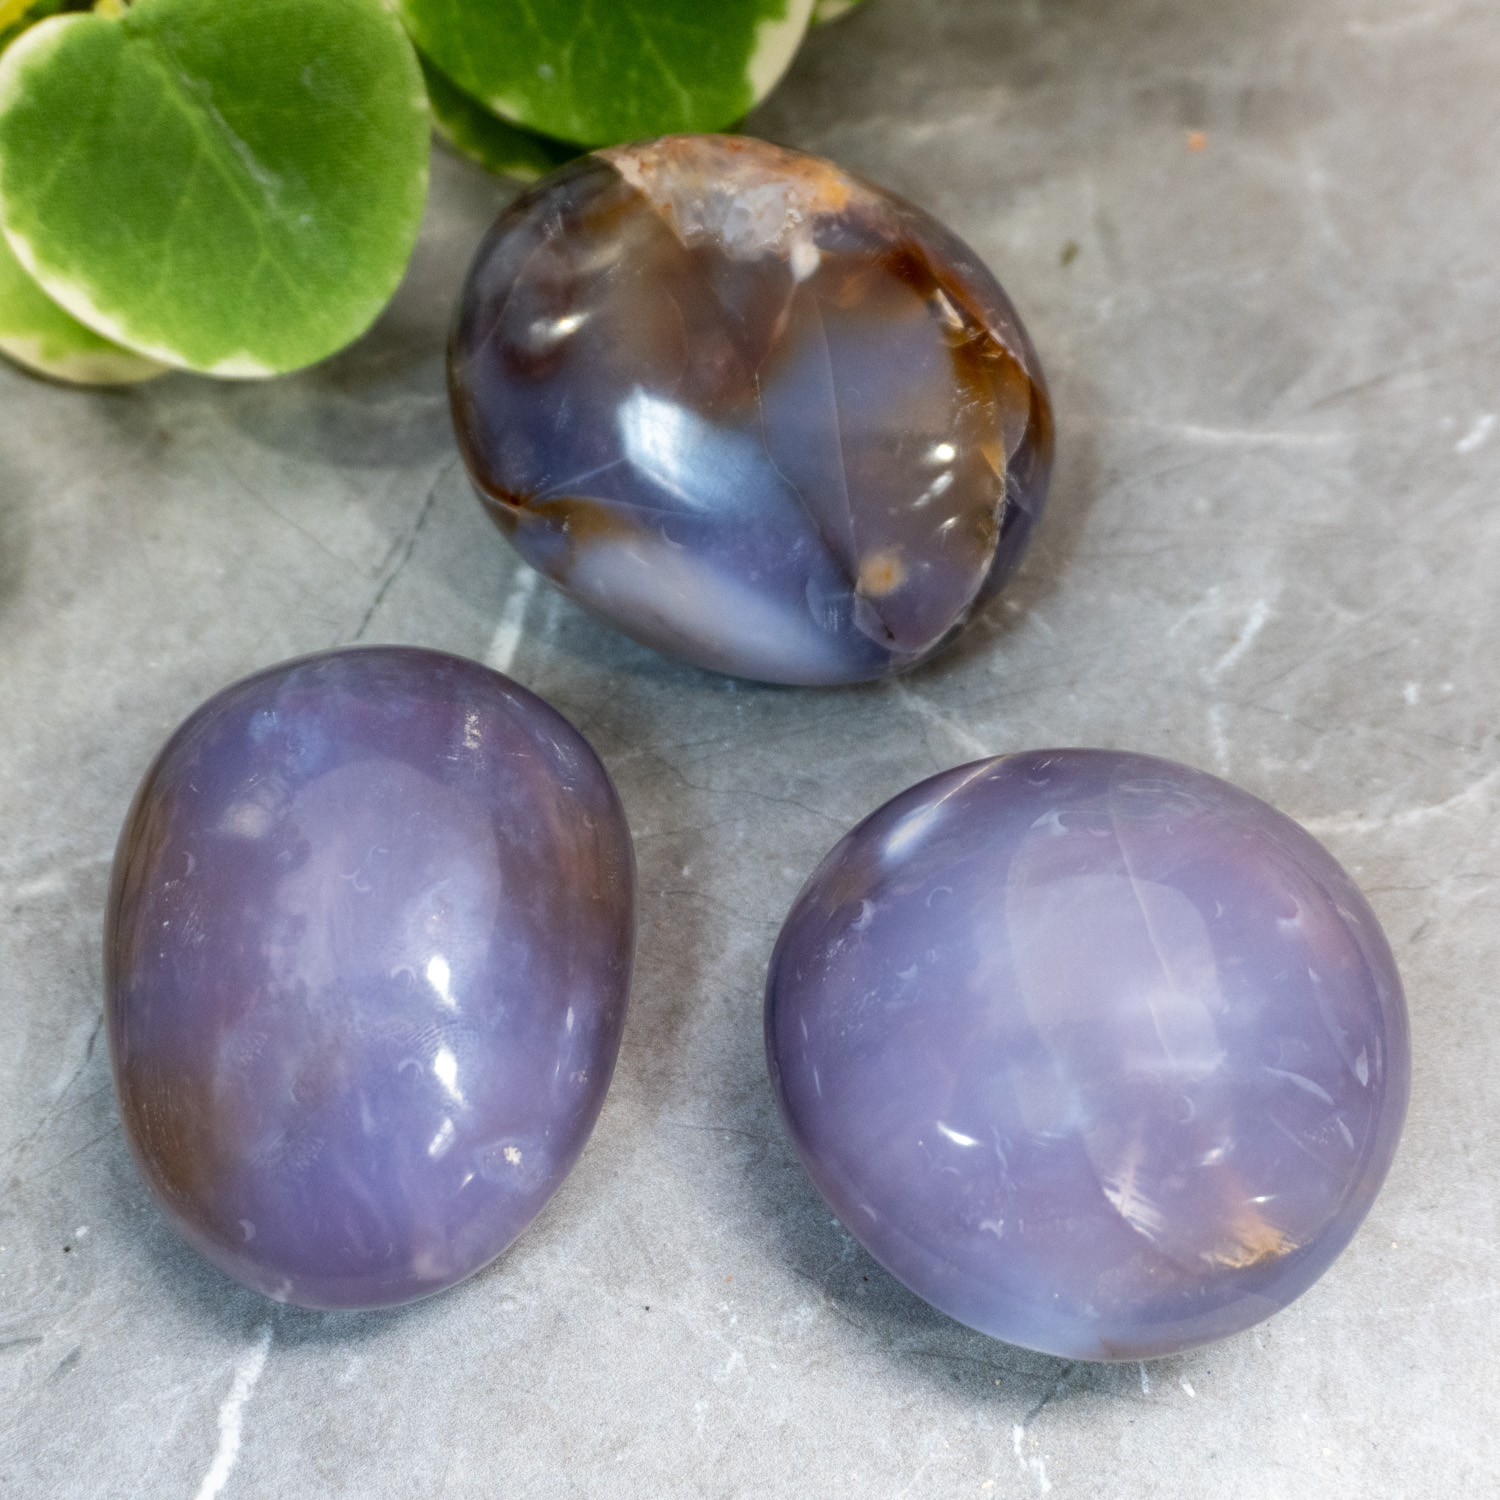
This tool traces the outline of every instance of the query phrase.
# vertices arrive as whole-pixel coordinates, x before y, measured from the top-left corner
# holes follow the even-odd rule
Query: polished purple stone
[[[501,1252],[532,1220],[574,1163],[600,1110],[616,1058],[627,999],[633,940],[633,857],[627,825],[607,774],[581,735],[540,699],[482,665],[429,651],[381,647],[330,652],[267,669],[211,698],[173,735],[142,783],[119,840],[106,931],[106,1009],[116,1085],[127,1136],[148,1185],[184,1236],[221,1270],[275,1299],[321,1308],[366,1308],[417,1299],[462,1279]]]
[[[504,212],[479,249],[460,302],[450,352],[450,389],[459,444],[480,499],[523,556],[577,602],[644,644],[709,669],[772,682],[826,684],[871,679],[919,663],[949,640],[1016,567],[1045,497],[1053,450],[1052,414],[1036,355],[1004,291],[969,248],[922,211],[823,160],[742,137],[683,136],[597,152],[549,177]]]
[[[1409,1032],[1399,975],[1377,921],[1349,877],[1314,838],[1267,804],[1216,778],[1146,755],[1057,749],[986,760],[933,777],[885,804],[835,847],[798,897],[771,959],[765,1014],[770,1071],[789,1131],[814,1182],[853,1236],[913,1291],[962,1322],[1016,1344],[1072,1359],[1114,1360],[1156,1357],[1236,1333],[1285,1306],[1328,1268],[1365,1216],[1390,1165],[1404,1116],[1410,1079]]]

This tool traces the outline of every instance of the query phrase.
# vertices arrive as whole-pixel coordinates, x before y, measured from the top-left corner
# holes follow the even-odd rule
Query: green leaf
[[[30,0],[0,0],[0,37],[4,36],[23,19],[29,7]]]
[[[13,40],[37,21],[62,9],[64,0],[0,0],[0,50],[4,49]]]
[[[476,100],[461,91],[424,56],[419,55],[437,133],[452,148],[492,172],[531,182],[578,155],[578,148],[532,132],[497,117]]]
[[[463,90],[500,115],[551,136],[588,145],[609,144],[667,133],[720,130],[738,120],[780,80],[805,32],[814,0],[510,0],[395,0],[418,46]]]
[[[55,300],[98,333],[165,363],[225,376],[267,376],[321,360],[360,334],[382,309],[400,279],[416,237],[426,192],[429,136],[426,96],[413,50],[380,0],[139,0],[119,19],[64,14],[32,26],[0,56],[0,222],[18,258]]]
[[[165,366],[105,340],[64,311],[46,295],[16,259],[4,239],[0,237],[0,352],[29,370],[56,379],[83,385],[113,385],[145,381],[163,373]]]
[[[859,4],[861,0],[815,0],[811,21],[815,25],[838,19]]]

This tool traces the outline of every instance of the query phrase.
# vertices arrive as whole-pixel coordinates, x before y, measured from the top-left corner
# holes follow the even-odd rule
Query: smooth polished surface
[[[702,667],[774,683],[829,684],[867,680],[915,665],[942,647],[1015,570],[1043,504],[1053,456],[1052,414],[1035,353],[1006,295],[975,253],[923,211],[820,159],[745,137],[681,136],[599,152],[556,173],[504,212],[476,255],[457,314],[448,369],[457,436],[479,497],[524,558],[572,597],[637,640]]]
[[[1500,110],[1500,10],[1489,0],[1262,0],[1238,7],[1179,0],[868,0],[815,34],[752,131],[844,163],[952,225],[1011,291],[1043,356],[1060,430],[1051,498],[1017,575],[946,653],[911,673],[840,691],[770,689],[676,665],[597,621],[520,563],[476,501],[454,445],[443,370],[452,310],[477,246],[514,192],[439,151],[418,255],[396,303],[369,338],[319,370],[254,386],[167,377],[124,397],[82,396],[0,371],[0,1345],[0,1494],[25,1500],[195,1500],[206,1481],[221,1500],[498,1500],[664,1500],[1423,1500],[1500,1494],[1500,846],[1500,420]],[[987,755],[1058,743],[1129,747],[1205,768],[1275,804],[1322,840],[1362,888],[1393,944],[1413,1022],[1412,1106],[1392,1171],[1360,1231],[1324,1277],[1276,1317],[1212,1346],[1140,1364],[1061,1361],[979,1335],[918,1299],[837,1225],[783,1130],[766,1073],[762,1015],[767,958],[795,895],[834,842],[878,805],[935,772]],[[127,1152],[100,1026],[100,929],[120,817],[154,752],[200,701],[266,663],[353,640],[425,644],[490,662],[556,706],[595,747],[621,794],[639,859],[637,969],[616,1073],[592,1137],[563,1185],[509,1252],[449,1292],[392,1312],[330,1315],[271,1305],[206,1265],[157,1210]]]
[[[528,1225],[576,1161],[605,1097],[624,1022],[633,940],[633,864],[628,830],[609,778],[584,740],[542,700],[485,667],[444,654],[398,647],[335,651],[271,668],[221,692],[186,720],[147,774],[120,837],[106,929],[106,1017],[126,1137],[153,1192],[190,1242],[225,1272],[276,1300],[321,1308],[368,1308],[413,1300],[449,1286],[491,1260]]]
[[[920,783],[875,812],[833,849],[793,905],[771,961],[766,998],[767,1057],[784,1118],[809,1174],[848,1230],[901,1280],[934,1306],[997,1338],[1067,1359],[1154,1359],[1237,1333],[1285,1306],[1328,1268],[1366,1215],[1391,1163],[1410,1093],[1410,1042],[1403,992],[1388,944],[1364,898],[1327,851],[1286,817],[1224,781],[1157,758],[1095,750],[1030,751],[964,766]]]

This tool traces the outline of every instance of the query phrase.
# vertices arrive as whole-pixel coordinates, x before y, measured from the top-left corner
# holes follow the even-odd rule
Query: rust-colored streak
[[[1252,1204],[1247,1202],[1236,1205],[1227,1224],[1222,1243],[1202,1257],[1209,1263],[1237,1270],[1259,1265],[1279,1258],[1298,1248],[1296,1242],[1267,1221]]]
[[[685,245],[705,234],[718,231],[729,254],[749,256],[766,252],[789,253],[798,228],[817,216],[843,214],[857,198],[873,198],[867,189],[831,162],[747,138],[712,135],[671,136],[643,144],[606,148],[594,154],[614,167],[625,181],[637,189]],[[732,225],[728,222],[731,203],[742,210]]]
[[[594,498],[553,494],[544,499],[480,485],[479,494],[487,512],[508,538],[522,525],[545,528],[561,542],[561,565],[543,570],[557,581],[564,583],[581,550],[591,545],[632,542],[643,537],[644,529],[630,514],[625,514]]]
[[[118,992],[127,975],[147,984],[155,967],[149,945],[160,940],[163,911],[178,915],[169,895],[180,883],[164,876],[164,861],[177,807],[177,794],[161,791],[154,770],[144,782],[126,822],[116,860],[107,925],[106,989],[111,1016],[111,1043],[120,1107],[127,1134],[156,1189],[182,1209],[207,1201],[225,1169],[220,1146],[222,1125],[213,1099],[211,1074],[171,1039],[172,1055],[162,1056],[157,1038],[134,1036],[130,1017],[141,1009],[136,998]]]

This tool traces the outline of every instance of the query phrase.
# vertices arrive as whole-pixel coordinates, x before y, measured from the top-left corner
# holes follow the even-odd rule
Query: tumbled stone
[[[226,689],[196,711],[172,737],[144,779],[119,839],[106,932],[107,1021],[125,1134],[150,1189],[189,1242],[226,1273],[276,1299],[321,1308],[365,1308],[407,1301],[443,1289],[493,1259],[528,1225],[573,1165],[601,1108],[620,1042],[633,946],[633,858],[628,830],[608,776],[583,738],[543,701],[486,667],[434,652],[386,647],[331,652],[274,667]]]
[[[479,497],[522,556],[573,599],[642,643],[705,668],[779,683],[828,684],[874,678],[921,662],[945,644],[1014,571],[1045,498],[1053,450],[1052,415],[1037,358],[1009,300],[974,252],[924,212],[823,160],[742,137],[685,136],[600,151],[555,173],[506,209],[479,249],[462,295],[450,350],[450,391],[460,447]]]
[[[990,759],[933,777],[887,803],[837,845],[798,896],[772,957],[766,1000],[767,1055],[785,1121],[810,1176],[849,1231],[906,1285],[942,1311],[999,1339],[1067,1358],[1123,1361],[1164,1355],[1236,1333],[1285,1306],[1328,1268],[1363,1220],[1390,1165],[1406,1109],[1410,1072],[1408,1025],[1400,980],[1381,927],[1349,877],[1314,838],[1267,804],[1215,778],[1150,756],[1064,749]]]

